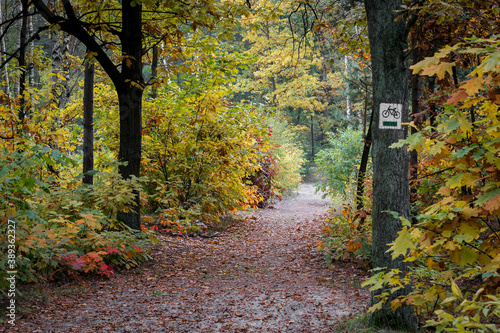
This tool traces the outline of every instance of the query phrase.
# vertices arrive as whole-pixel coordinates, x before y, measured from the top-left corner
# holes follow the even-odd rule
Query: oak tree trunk
[[[407,268],[401,257],[392,260],[391,253],[387,253],[389,243],[394,241],[402,227],[400,220],[392,216],[388,211],[396,212],[405,218],[409,218],[409,153],[405,147],[398,149],[388,149],[390,145],[407,136],[407,129],[403,125],[401,129],[379,129],[380,103],[392,103],[402,105],[402,122],[408,122],[408,74],[405,56],[407,34],[404,20],[395,21],[397,15],[396,10],[401,9],[401,0],[365,0],[372,63],[373,89],[373,104],[374,120],[372,130],[373,194],[372,233],[372,261],[375,268],[399,269],[404,272]],[[416,329],[417,323],[413,308],[409,306],[403,306],[393,311],[387,302],[383,308],[372,313],[371,320],[373,325],[397,328],[405,327],[412,329]],[[389,288],[372,292],[372,304],[378,303],[376,296],[384,292],[390,292]],[[405,293],[410,290],[401,290],[392,298]]]

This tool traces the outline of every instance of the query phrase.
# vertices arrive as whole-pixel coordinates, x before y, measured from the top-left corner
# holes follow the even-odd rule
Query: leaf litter
[[[159,236],[163,243],[154,248],[153,260],[134,270],[118,272],[109,279],[96,277],[45,286],[43,300],[21,302],[22,312],[14,327],[0,326],[0,332],[30,332],[34,333],[77,332],[316,332],[332,332],[340,320],[366,311],[369,300],[369,292],[359,287],[368,274],[353,263],[337,262],[328,268],[322,256],[315,248],[320,240],[323,216],[327,211],[329,203],[316,193],[312,184],[302,184],[297,194],[287,198],[270,208],[242,213],[243,222],[231,225],[219,237],[209,238]]]

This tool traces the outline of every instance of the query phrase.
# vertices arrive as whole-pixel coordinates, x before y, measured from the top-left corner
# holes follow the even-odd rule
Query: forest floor
[[[328,202],[315,193],[313,184],[303,184],[298,192],[269,208],[242,213],[243,222],[232,224],[217,237],[211,238],[161,236],[162,244],[154,247],[153,260],[138,268],[117,273],[109,279],[96,277],[84,278],[80,281],[58,282],[33,288],[31,295],[21,300],[21,316],[17,318],[15,327],[0,326],[0,331],[15,332],[97,332],[101,333],[126,332],[335,332],[334,327],[342,319],[365,311],[369,302],[369,292],[359,287],[367,273],[350,263],[334,263],[334,267],[327,267],[323,258],[316,248],[320,239],[323,222],[322,215],[327,212]]]

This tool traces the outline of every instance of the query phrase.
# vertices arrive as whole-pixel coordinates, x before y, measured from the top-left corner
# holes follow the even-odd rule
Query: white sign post
[[[379,129],[401,129],[402,108],[402,104],[392,103],[381,103],[379,111]]]

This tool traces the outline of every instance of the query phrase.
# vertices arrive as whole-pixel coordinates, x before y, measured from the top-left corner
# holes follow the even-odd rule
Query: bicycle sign
[[[381,103],[379,111],[379,129],[401,129],[402,104],[392,103]]]

